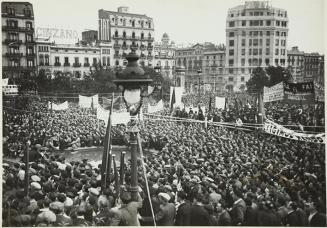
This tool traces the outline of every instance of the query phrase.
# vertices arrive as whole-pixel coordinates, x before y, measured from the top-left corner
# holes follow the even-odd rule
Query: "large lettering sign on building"
[[[78,32],[74,30],[62,29],[57,28],[53,28],[37,27],[36,30],[36,37],[39,37],[48,38],[52,41],[59,41],[57,40],[64,41],[68,41],[75,40],[77,41],[79,37]]]

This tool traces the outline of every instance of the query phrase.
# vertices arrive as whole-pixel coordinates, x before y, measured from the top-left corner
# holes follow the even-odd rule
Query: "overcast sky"
[[[117,11],[117,7],[122,6],[128,6],[131,13],[136,13],[145,14],[154,19],[155,33],[155,38],[158,42],[164,32],[168,33],[171,39],[178,43],[212,42],[217,44],[221,43],[225,43],[225,26],[228,9],[244,3],[244,0],[135,0],[54,0],[26,0],[32,3],[34,7],[35,23],[36,27],[44,27],[70,29],[76,30],[79,34],[86,29],[98,29],[98,10],[102,8],[106,10]],[[324,24],[324,6],[327,2],[324,0],[271,0],[272,7],[282,8],[288,10],[289,25],[288,48],[299,45],[299,49],[308,52],[324,52]]]

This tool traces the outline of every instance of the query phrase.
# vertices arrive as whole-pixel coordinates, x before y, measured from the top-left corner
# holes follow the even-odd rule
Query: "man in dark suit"
[[[300,210],[296,202],[289,202],[288,206],[288,210],[289,210],[288,214],[286,217],[286,225],[289,226],[306,226],[307,224],[304,214],[303,210]]]
[[[315,202],[311,202],[309,205],[309,211],[310,213],[308,219],[308,225],[314,227],[326,227],[327,223],[326,220],[326,216],[324,213],[320,213],[318,210],[319,206],[319,203]]]
[[[238,189],[234,189],[231,193],[231,195],[234,201],[233,206],[231,212],[232,224],[236,226],[237,225],[242,225],[244,221],[244,217],[246,210],[246,205],[243,199],[242,198],[242,192]]]
[[[177,211],[175,223],[176,226],[189,226],[190,224],[190,223],[191,203],[187,200],[187,197],[185,192],[181,191],[182,192],[178,192],[178,202],[180,203],[177,209]]]
[[[204,208],[203,199],[203,195],[198,193],[194,198],[193,203],[192,207],[191,205],[190,221],[190,225],[193,226],[209,226],[210,215],[209,215],[208,211]]]

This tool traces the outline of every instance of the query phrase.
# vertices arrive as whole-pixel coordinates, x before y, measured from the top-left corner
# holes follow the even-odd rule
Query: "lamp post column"
[[[201,90],[200,82],[200,78],[202,71],[201,69],[198,69],[197,74],[198,72],[198,104],[200,104],[200,88]]]

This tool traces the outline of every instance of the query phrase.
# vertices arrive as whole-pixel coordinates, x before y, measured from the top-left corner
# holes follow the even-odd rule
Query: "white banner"
[[[284,89],[283,82],[281,82],[271,87],[264,87],[264,95],[263,100],[264,102],[268,102],[282,100],[284,99]]]
[[[174,107],[182,107],[182,99],[183,87],[175,87],[175,102]],[[172,95],[174,87],[170,87],[170,97],[169,106],[171,103]]]
[[[313,134],[299,133],[292,130],[286,128],[269,120],[266,120],[264,124],[264,131],[270,134],[276,135],[282,137],[294,140],[316,143],[321,143],[325,144],[325,133],[317,134]]]
[[[97,119],[103,120],[107,126],[110,111],[108,110],[106,110],[99,105],[97,108]]]
[[[148,113],[154,113],[160,111],[162,111],[164,108],[163,101],[161,100],[154,106],[149,105],[148,108]]]
[[[2,86],[7,86],[8,84],[8,78],[4,78],[6,79],[2,79]]]
[[[114,126],[118,124],[123,124],[127,125],[127,124],[130,120],[130,114],[127,112],[123,112],[117,113],[119,112],[113,112],[112,117],[112,126]]]
[[[90,97],[79,95],[79,107],[84,108],[91,108],[92,106],[92,101],[93,103],[93,107],[96,108],[97,108],[99,104],[98,101],[98,94],[95,95]]]
[[[48,105],[48,109],[51,110],[51,109],[55,111],[66,110],[69,108],[68,105],[68,101],[66,101],[63,103],[58,105],[54,103],[51,103],[49,100]]]
[[[227,98],[223,97],[215,97],[215,108],[220,109],[224,109],[225,107],[225,99]]]

